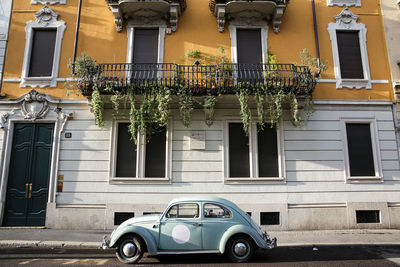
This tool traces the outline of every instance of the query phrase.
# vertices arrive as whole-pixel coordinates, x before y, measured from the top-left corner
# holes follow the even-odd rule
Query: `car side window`
[[[214,204],[205,204],[204,207],[204,217],[207,218],[231,218],[232,216],[232,214],[229,209],[226,208],[222,206]]]
[[[183,204],[179,204],[172,206],[165,216],[168,218],[198,218],[199,216],[199,208],[198,204],[186,203],[181,203]]]

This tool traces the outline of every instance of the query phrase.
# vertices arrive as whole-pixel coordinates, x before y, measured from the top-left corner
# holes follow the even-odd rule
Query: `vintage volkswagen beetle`
[[[232,262],[244,262],[250,260],[254,251],[259,248],[264,249],[273,249],[276,245],[276,238],[270,239],[250,217],[233,203],[225,199],[212,197],[186,197],[172,200],[164,212],[160,215],[148,215],[132,218],[124,222],[111,233],[110,237],[105,236],[103,242],[103,249],[116,248],[116,255],[121,262],[132,263],[138,262],[146,251],[151,255],[168,254],[213,253],[226,254]]]

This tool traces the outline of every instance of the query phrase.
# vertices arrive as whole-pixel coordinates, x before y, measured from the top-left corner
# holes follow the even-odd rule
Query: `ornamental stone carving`
[[[57,22],[57,19],[59,15],[46,5],[46,6],[43,7],[39,12],[35,13],[36,21],[37,23],[42,24],[45,26],[46,26],[52,23]]]
[[[22,103],[22,107],[21,110],[24,116],[24,119],[34,121],[38,119],[42,119],[45,116],[49,109],[48,102],[45,95],[40,93],[35,90],[31,90],[29,93],[24,96],[24,99]]]
[[[353,25],[351,24],[356,24],[357,20],[358,20],[358,16],[354,15],[352,12],[352,11],[347,8],[346,8],[338,15],[334,17],[336,19],[336,23],[347,28],[351,28]]]
[[[179,17],[186,7],[186,1],[177,2],[160,0],[132,0],[128,1],[106,0],[110,10],[114,16],[114,21],[116,25],[116,31],[121,32],[123,28],[124,22],[148,24],[149,25],[154,24],[160,24],[160,21],[169,23],[172,31],[175,32],[177,29]]]

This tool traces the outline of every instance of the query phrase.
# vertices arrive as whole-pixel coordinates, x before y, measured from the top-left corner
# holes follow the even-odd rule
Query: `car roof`
[[[210,196],[189,196],[187,197],[182,197],[176,198],[170,201],[169,205],[180,202],[188,202],[192,201],[203,202],[215,202],[235,208],[239,210],[240,210],[237,206],[237,205],[227,199]]]

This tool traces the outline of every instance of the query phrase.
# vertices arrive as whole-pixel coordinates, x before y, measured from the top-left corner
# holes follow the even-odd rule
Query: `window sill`
[[[42,88],[45,87],[57,87],[57,81],[55,77],[24,77],[26,78],[22,78],[22,80],[20,84],[20,87],[28,87],[28,86],[33,88],[38,87]]]
[[[138,178],[130,177],[126,178],[118,177],[112,177],[110,181],[115,184],[170,184],[172,183],[170,179],[168,178]]]
[[[240,177],[236,178],[226,177],[225,179],[225,183],[228,184],[285,184],[286,182],[284,177],[264,177],[256,178]]]
[[[371,80],[365,79],[338,79],[336,83],[336,87],[339,88],[347,88],[351,89],[354,88],[359,89],[363,88],[370,89],[372,88],[371,84]]]
[[[347,183],[383,183],[383,181],[382,177],[376,176],[360,176],[358,177],[347,177]]]

